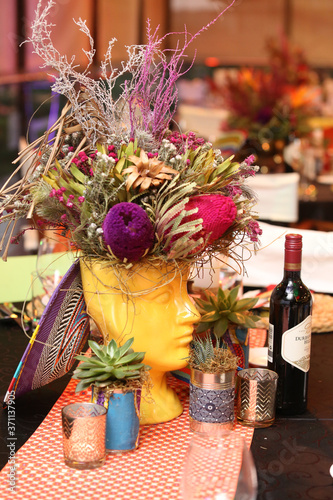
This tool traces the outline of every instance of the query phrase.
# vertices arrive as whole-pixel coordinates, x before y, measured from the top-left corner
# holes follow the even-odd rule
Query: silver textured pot
[[[227,429],[232,428],[234,419],[235,381],[235,372],[234,370],[218,374],[210,374],[191,368],[189,416],[190,416],[190,429],[195,432],[202,434],[217,435],[221,434]]]

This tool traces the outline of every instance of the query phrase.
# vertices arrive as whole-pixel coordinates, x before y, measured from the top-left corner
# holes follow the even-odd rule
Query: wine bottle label
[[[269,322],[268,339],[268,361],[272,363],[273,363],[273,352],[274,334],[274,325],[270,323]]]
[[[284,332],[282,336],[281,351],[282,358],[287,362],[304,372],[308,372],[310,367],[311,334],[311,326],[312,318],[310,314],[306,319],[294,327]]]

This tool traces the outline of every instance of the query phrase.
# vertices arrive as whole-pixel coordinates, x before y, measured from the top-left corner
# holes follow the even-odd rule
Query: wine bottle
[[[277,413],[287,416],[305,413],[307,405],[307,396],[308,374],[310,366],[312,298],[310,291],[303,283],[301,279],[302,235],[297,234],[287,234],[285,240],[284,277],[282,281],[276,286],[271,295],[270,304],[268,351],[268,368],[276,372],[279,376],[277,390]]]

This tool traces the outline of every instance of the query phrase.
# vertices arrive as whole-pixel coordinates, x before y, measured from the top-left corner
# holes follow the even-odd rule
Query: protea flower
[[[185,216],[179,225],[179,229],[188,222],[202,219],[202,229],[191,236],[192,240],[197,241],[202,238],[201,242],[192,250],[188,253],[191,255],[198,252],[208,245],[221,238],[233,223],[237,214],[237,207],[231,198],[217,194],[208,194],[191,197],[185,206],[186,211],[191,211],[196,208],[198,208],[197,212],[193,214]],[[172,249],[172,245],[178,240],[183,237],[187,233],[178,231],[171,239],[171,245],[168,250]],[[166,236],[170,233],[167,230]],[[189,244],[188,239],[185,244]],[[175,219],[179,213],[174,216]]]
[[[156,186],[160,185],[166,180],[171,180],[172,178],[171,174],[177,174],[178,172],[170,167],[167,166],[161,161],[156,158],[149,158],[147,154],[141,149],[140,153],[140,157],[133,155],[129,156],[128,159],[135,164],[127,168],[122,171],[122,174],[130,173],[126,181],[126,189],[128,192],[131,187],[135,189],[140,186],[139,192],[142,192],[148,189],[151,185]]]

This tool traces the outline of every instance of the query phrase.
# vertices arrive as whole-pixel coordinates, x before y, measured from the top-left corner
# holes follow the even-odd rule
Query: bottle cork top
[[[301,266],[302,246],[302,235],[298,234],[291,233],[286,235],[285,240],[285,269],[292,270],[300,270]]]
[[[298,251],[302,249],[302,235],[293,233],[290,233],[285,236],[285,248],[291,250]]]

